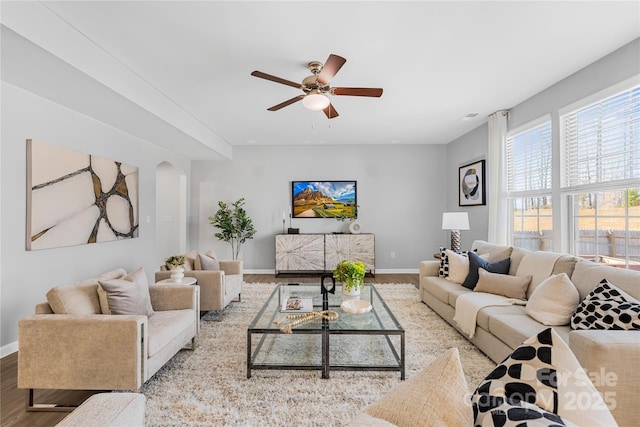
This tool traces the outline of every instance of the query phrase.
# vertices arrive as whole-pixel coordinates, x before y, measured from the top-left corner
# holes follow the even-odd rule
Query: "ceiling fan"
[[[345,63],[346,59],[336,55],[330,54],[324,65],[316,60],[308,63],[307,68],[311,71],[312,75],[303,79],[302,83],[298,83],[258,71],[253,71],[250,75],[283,84],[302,90],[304,94],[299,95],[281,103],[268,108],[268,111],[276,111],[301,100],[306,108],[316,111],[323,110],[326,115],[329,119],[335,118],[339,115],[329,100],[327,94],[339,96],[353,96],[380,97],[384,89],[378,88],[330,87],[330,82],[335,75]]]

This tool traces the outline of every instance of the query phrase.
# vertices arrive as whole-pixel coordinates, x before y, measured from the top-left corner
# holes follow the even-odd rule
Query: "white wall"
[[[154,248],[155,240],[155,184],[156,166],[164,160],[189,173],[190,165],[187,160],[157,148],[151,144],[9,84],[3,82],[1,89],[2,114],[1,153],[1,187],[2,269],[0,278],[1,300],[1,335],[2,355],[15,350],[18,320],[33,313],[35,304],[46,300],[45,294],[53,286],[90,277],[114,268],[123,267],[128,271],[143,266],[150,280],[162,260],[156,259]],[[139,194],[140,238],[111,242],[35,251],[25,251],[26,187],[26,139],[31,139],[124,162],[140,167]],[[151,222],[145,222],[148,215]]]
[[[417,270],[419,261],[431,258],[436,247],[447,239],[446,234],[440,229],[442,212],[445,206],[444,163],[445,147],[437,145],[412,146],[406,145],[371,146],[235,147],[233,161],[223,162],[199,161],[192,164],[192,203],[191,207],[192,239],[201,251],[213,247],[221,258],[231,258],[229,244],[217,240],[213,235],[215,230],[206,218],[216,213],[218,200],[232,202],[241,197],[245,197],[247,210],[258,233],[242,247],[245,268],[252,270],[275,270],[275,234],[282,232],[282,216],[284,210],[288,214],[291,203],[291,180],[357,180],[359,212],[359,222],[364,233],[374,233],[376,241],[376,270]],[[293,219],[292,225],[303,233],[345,231],[347,224],[331,219]],[[395,252],[396,258],[392,259],[390,253]]]

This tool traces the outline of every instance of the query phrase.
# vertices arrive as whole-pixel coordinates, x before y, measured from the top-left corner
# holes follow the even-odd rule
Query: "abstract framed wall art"
[[[485,160],[481,160],[461,167],[459,167],[459,206],[486,205],[485,176]]]
[[[80,152],[27,139],[27,195],[26,250],[36,250],[111,241],[138,237],[139,229],[138,211],[139,187],[139,172],[138,167]]]

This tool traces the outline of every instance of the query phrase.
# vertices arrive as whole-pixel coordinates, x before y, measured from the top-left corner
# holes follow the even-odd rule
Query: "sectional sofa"
[[[529,315],[527,305],[537,287],[551,276],[565,273],[577,290],[577,302],[583,301],[605,278],[622,291],[628,300],[637,302],[640,297],[640,272],[601,265],[566,254],[552,254],[540,251],[534,252],[520,248],[496,245],[478,240],[473,243],[471,250],[491,264],[509,258],[508,275],[514,277],[531,277],[525,292],[525,301],[518,304],[490,305],[480,309],[475,319],[475,330],[472,336],[462,330],[455,318],[458,299],[463,295],[472,294],[460,300],[480,298],[481,294],[439,275],[441,260],[422,261],[420,265],[420,293],[422,301],[458,330],[494,361],[499,363],[524,341],[548,327]],[[640,413],[640,330],[573,330],[569,324],[552,326],[569,346],[610,408],[620,427],[636,425]],[[552,298],[551,305],[556,303]]]

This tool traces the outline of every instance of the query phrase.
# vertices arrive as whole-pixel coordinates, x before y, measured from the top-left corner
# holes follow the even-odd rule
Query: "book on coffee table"
[[[297,297],[290,297],[282,302],[281,312],[309,312],[313,311],[313,298]]]

